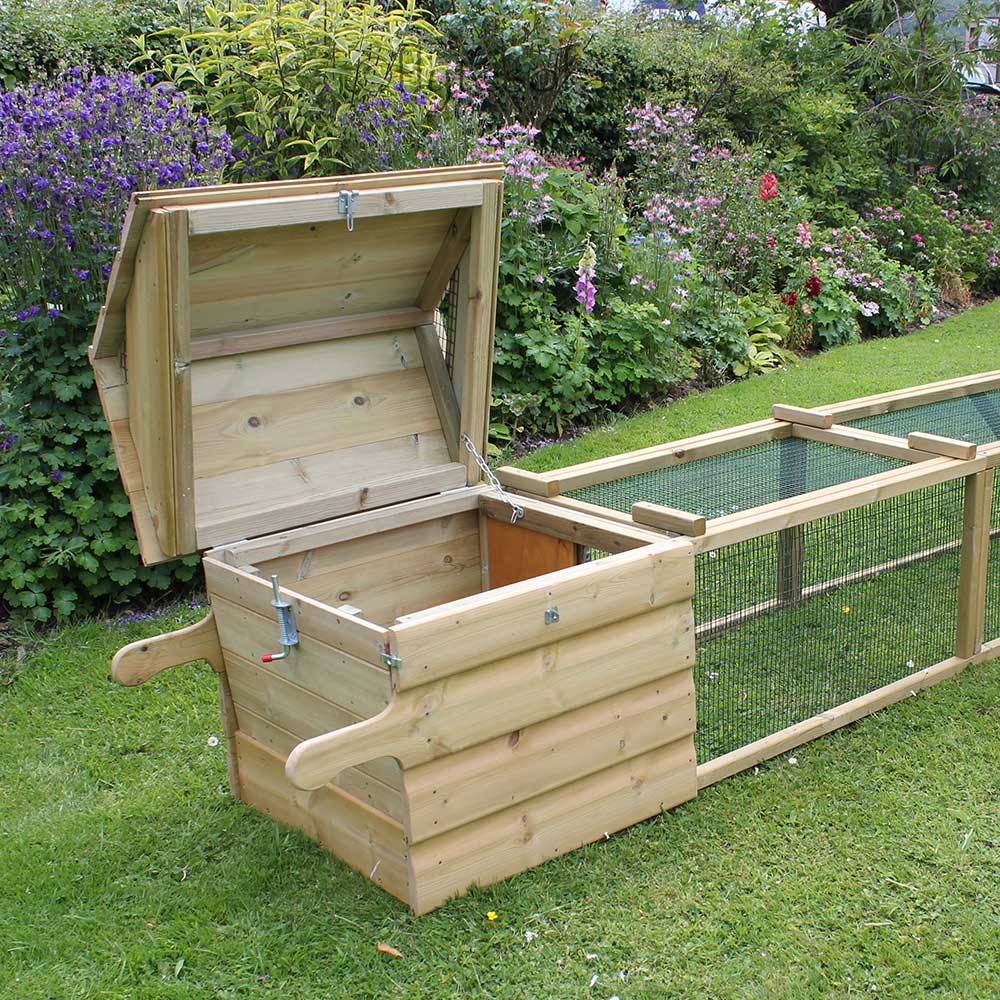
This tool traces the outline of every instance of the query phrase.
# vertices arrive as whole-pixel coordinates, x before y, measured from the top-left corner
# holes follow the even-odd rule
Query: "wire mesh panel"
[[[633,503],[644,500],[712,518],[800,495],[903,466],[907,463],[851,449],[798,438],[784,438],[754,445],[729,452],[570,491],[565,495],[615,510],[630,512]]]
[[[988,562],[988,573],[984,635],[986,641],[1000,638],[1000,469],[995,474],[991,515],[991,526]]]
[[[456,331],[459,273],[457,269],[452,275],[438,309],[438,336],[448,373],[454,378]]]
[[[699,762],[711,760],[950,657],[954,651],[964,484],[960,479],[700,554],[696,560],[695,608],[698,642],[696,669],[698,728],[695,736]]]
[[[918,431],[985,444],[1000,439],[1000,389],[921,405],[847,421],[845,425],[905,438],[910,432]]]

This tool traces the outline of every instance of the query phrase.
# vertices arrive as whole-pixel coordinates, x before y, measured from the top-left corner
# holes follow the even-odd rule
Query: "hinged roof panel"
[[[131,204],[91,351],[91,355],[145,562],[152,563],[227,542],[476,483],[480,472],[459,439],[464,431],[483,452],[488,419],[503,169],[495,165],[137,194]]]

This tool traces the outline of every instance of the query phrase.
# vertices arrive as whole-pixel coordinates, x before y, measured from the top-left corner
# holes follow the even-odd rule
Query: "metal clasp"
[[[274,597],[271,603],[276,610],[279,626],[279,640],[283,650],[279,653],[265,654],[261,656],[261,662],[268,663],[287,658],[292,650],[299,642],[295,620],[291,604],[282,598],[277,575],[272,575],[271,580]]]
[[[339,193],[338,204],[339,211],[347,216],[347,228],[348,232],[353,232],[355,227],[355,203],[359,192],[346,190]]]

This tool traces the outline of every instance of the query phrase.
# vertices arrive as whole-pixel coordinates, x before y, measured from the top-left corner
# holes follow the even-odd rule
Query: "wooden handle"
[[[203,620],[193,625],[155,637],[137,641],[122,648],[112,660],[112,675],[116,682],[125,686],[135,686],[141,684],[165,669],[198,660],[207,660],[217,672],[223,670],[223,660],[214,615],[211,611]]]
[[[286,777],[297,787],[306,790],[316,789],[332,781],[345,769],[383,756],[396,757],[403,755],[420,739],[412,731],[412,720],[403,719],[397,702],[393,702],[377,716],[301,742],[291,751],[285,766]]]

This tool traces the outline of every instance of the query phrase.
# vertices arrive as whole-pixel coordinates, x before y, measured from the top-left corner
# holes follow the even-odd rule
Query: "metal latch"
[[[393,654],[387,652],[383,652],[380,657],[382,664],[391,668],[397,668],[401,666],[401,658]]]
[[[545,610],[544,617],[544,621],[546,625],[554,624],[559,622],[559,612],[557,607],[554,606]]]
[[[338,205],[339,211],[347,216],[347,228],[348,232],[353,232],[355,227],[355,204],[359,192],[346,190],[339,193]]]
[[[283,652],[261,655],[261,661],[267,663],[287,658],[292,650],[299,642],[292,605],[281,597],[278,579],[278,575],[272,575],[271,580],[274,597],[271,603],[276,610],[279,626],[279,639]]]

